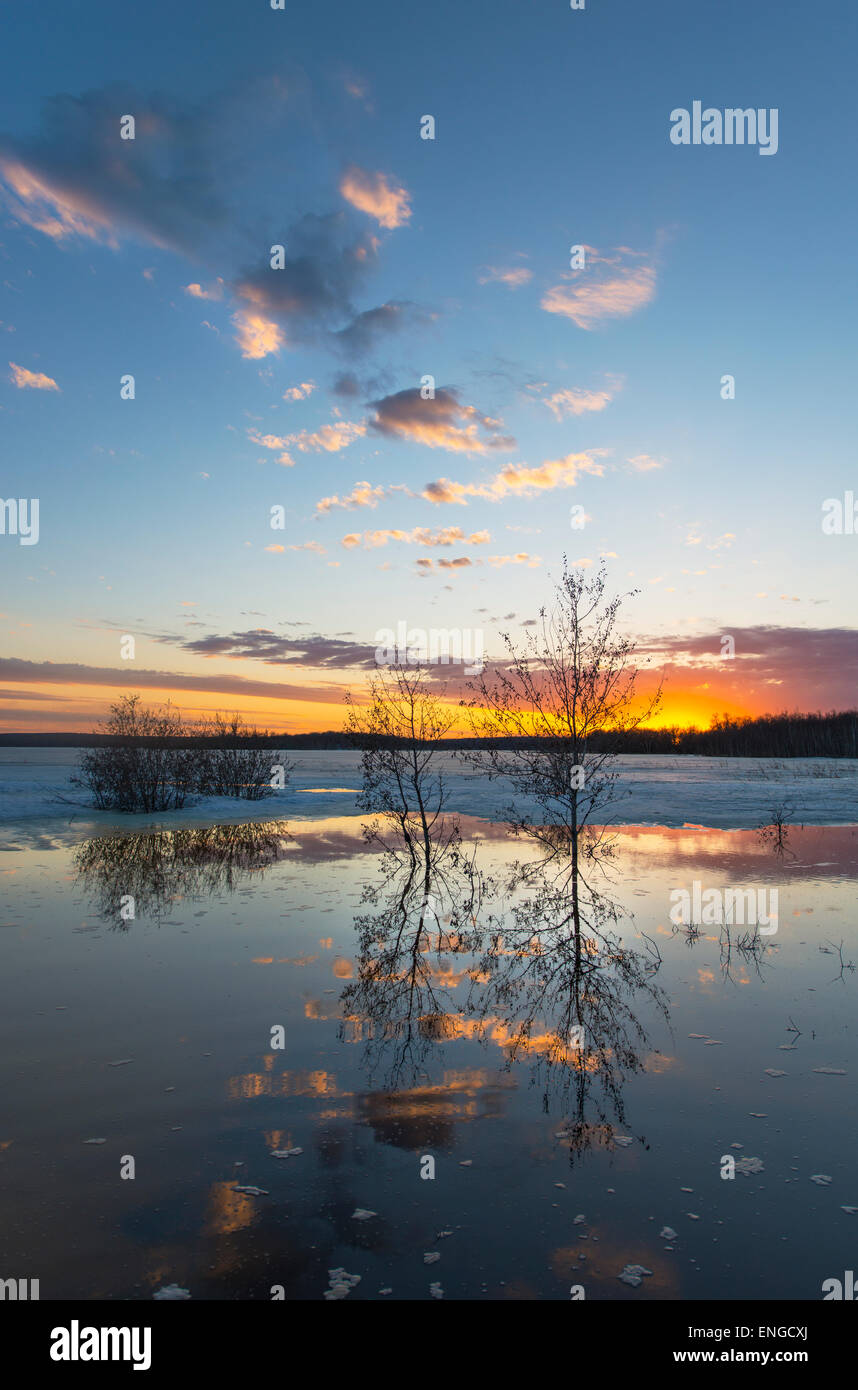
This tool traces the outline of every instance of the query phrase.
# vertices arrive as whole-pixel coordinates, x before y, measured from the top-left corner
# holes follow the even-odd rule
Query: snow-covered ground
[[[794,824],[844,824],[858,822],[858,760],[711,759],[686,756],[641,756],[619,758],[621,796],[607,817],[612,823],[673,826],[696,825],[726,829],[751,828],[771,822],[773,806],[786,805]],[[335,751],[302,751],[289,755],[295,767],[288,788],[256,803],[224,798],[197,798],[182,811],[151,817],[94,812],[83,791],[68,782],[77,762],[78,749],[0,748],[0,824],[5,842],[16,825],[32,835],[38,829],[59,830],[60,825],[104,829],[111,825],[137,828],[150,821],[166,825],[277,819],[306,820],[355,814],[360,780],[359,753]],[[449,754],[441,761],[448,784],[450,810],[502,821],[504,808],[511,798],[510,787],[475,775]]]

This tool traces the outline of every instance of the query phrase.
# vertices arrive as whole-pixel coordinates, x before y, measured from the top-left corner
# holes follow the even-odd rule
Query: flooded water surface
[[[174,825],[7,837],[0,861],[3,1006],[0,1018],[0,1214],[6,1265],[40,1281],[42,1299],[144,1299],[173,1284],[197,1299],[336,1299],[568,1299],[575,1285],[590,1299],[817,1299],[823,1280],[854,1265],[858,1178],[854,1158],[857,827],[796,826],[778,840],[754,830],[622,826],[607,862],[583,871],[581,922],[571,922],[569,885],[496,822],[465,816],[429,874],[365,841],[358,815],[232,825]],[[749,888],[745,920],[718,920],[727,890]]]

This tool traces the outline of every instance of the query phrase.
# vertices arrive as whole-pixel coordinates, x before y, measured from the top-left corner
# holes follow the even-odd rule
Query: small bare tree
[[[478,748],[461,752],[460,757],[490,777],[506,777],[522,800],[508,807],[507,820],[514,833],[538,840],[547,858],[571,856],[573,894],[577,894],[581,833],[590,832],[589,855],[601,842],[611,803],[617,798],[616,738],[647,723],[661,703],[661,684],[650,698],[641,698],[635,689],[638,670],[633,641],[617,631],[617,616],[624,597],[606,598],[607,579],[604,564],[591,580],[569,566],[564,556],[562,579],[556,584],[553,607],[540,609],[539,625],[518,648],[508,634],[502,634],[508,656],[470,685],[471,724],[481,741]]]
[[[448,1035],[455,1012],[445,985],[447,957],[476,950],[480,937],[478,915],[489,885],[476,865],[476,848],[464,848],[456,819],[444,816],[447,795],[441,759],[445,739],[458,716],[431,687],[432,667],[395,665],[378,668],[369,679],[368,700],[359,706],[349,693],[346,730],[362,753],[362,788],[357,807],[375,818],[363,831],[368,842],[383,850],[379,866],[382,883],[365,890],[364,902],[382,906],[382,911],[356,917],[359,948],[357,976],[342,994],[345,1019],[358,1018],[368,1024],[369,1053],[378,1061],[389,1044],[391,1060],[386,1086],[401,1084],[407,1070],[413,1084],[427,1047]]]
[[[368,702],[359,706],[348,691],[345,698],[349,711],[345,729],[362,753],[363,784],[357,801],[358,809],[377,817],[369,828],[370,837],[384,844],[383,823],[393,821],[413,862],[422,857],[428,874],[439,847],[448,843],[443,832],[443,813],[446,802],[446,786],[436,760],[443,751],[443,741],[456,721],[456,711],[444,705],[440,696],[428,688],[432,670],[422,665],[379,667],[369,679]]]

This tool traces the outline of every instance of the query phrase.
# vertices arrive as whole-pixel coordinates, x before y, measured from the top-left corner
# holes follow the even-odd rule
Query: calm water
[[[464,818],[462,835],[497,888],[479,908],[439,889],[433,927],[416,953],[396,928],[396,881],[385,881],[382,857],[365,846],[354,815],[298,820],[150,832],[9,830],[0,859],[0,1093],[0,1224],[6,1271],[40,1280],[42,1298],[139,1299],[175,1282],[197,1299],[267,1299],[276,1284],[292,1299],[322,1299],[334,1268],[361,1276],[349,1299],[568,1299],[574,1283],[591,1299],[820,1298],[821,1281],[854,1266],[858,1174],[854,1160],[857,827],[794,828],[779,854],[754,831],[625,827],[603,888],[618,906],[617,948],[580,991],[564,933],[538,895],[530,897],[542,944],[509,934],[487,967],[477,931],[505,933],[528,893],[501,887],[521,851],[496,823]],[[692,934],[670,923],[670,891],[697,880],[707,888],[750,885],[779,890],[777,932],[749,943],[709,925]],[[722,1180],[722,1158],[758,1159],[763,1169]],[[586,1024],[587,1057],[565,1041],[576,1016]],[[628,1263],[653,1271],[635,1288],[617,1278]],[[121,920],[122,894],[134,896],[135,919]],[[285,1048],[271,1046],[276,1026],[285,1028]]]

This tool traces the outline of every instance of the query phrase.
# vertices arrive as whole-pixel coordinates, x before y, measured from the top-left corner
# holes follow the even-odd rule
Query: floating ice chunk
[[[813,1068],[813,1071],[818,1074],[835,1075],[846,1075],[846,1071],[843,1069],[828,1067]]]
[[[460,1161],[459,1166],[468,1167],[473,1166],[473,1160],[463,1160],[465,1161]]]
[[[627,1147],[634,1142],[633,1137],[621,1135],[613,1135],[613,1143],[621,1147]]]
[[[106,1138],[91,1138],[83,1141],[81,1141],[85,1144],[97,1145],[101,1145],[106,1143]]]
[[[439,1252],[424,1252],[423,1261],[424,1259],[424,1264],[432,1264],[437,1262],[440,1260],[441,1256]]]
[[[705,1035],[692,1033],[687,1036],[691,1039],[701,1040],[708,1039],[710,1035]]]
[[[441,1283],[436,1281],[430,1284],[430,1294],[433,1298],[442,1299],[444,1295]]]
[[[377,1216],[377,1213],[368,1209],[357,1208],[352,1214],[352,1219],[361,1221],[365,1221]]]
[[[668,1241],[673,1241],[679,1238],[677,1234],[678,1233],[668,1226],[664,1226],[660,1232],[659,1237]]]
[[[264,1195],[270,1195],[268,1191],[253,1185],[236,1185],[233,1190],[239,1192],[249,1195],[255,1196]]]
[[[299,1155],[303,1153],[303,1149],[299,1147],[289,1149],[278,1149],[271,1151],[270,1156],[279,1159],[286,1159],[290,1157]]]
[[[153,1299],[157,1301],[185,1301],[190,1299],[191,1295],[189,1291],[174,1283],[167,1286],[162,1287],[152,1295]]]
[[[735,1171],[745,1176],[756,1174],[764,1170],[764,1165],[758,1157],[746,1156],[735,1161]]]
[[[626,1265],[621,1274],[617,1276],[619,1280],[633,1287],[639,1286],[643,1278],[651,1275],[653,1272],[640,1265]]]
[[[704,1045],[709,1046],[719,1045],[723,1045],[722,1040],[709,1039]]]
[[[356,1274],[349,1274],[342,1266],[328,1271],[330,1288],[322,1296],[329,1301],[336,1301],[346,1297],[361,1280],[361,1276]]]
[[[787,1075],[787,1072],[778,1069],[766,1068],[765,1070],[765,1074],[773,1078],[781,1077]]]
[[[830,1185],[832,1179],[830,1175],[818,1174],[814,1175],[811,1175],[810,1180],[816,1184],[822,1186]]]
[[[845,1205],[840,1208],[848,1214],[858,1214],[858,1207],[854,1206]]]
[[[119,1067],[133,1063],[134,1058],[127,1058],[114,1061],[107,1063],[111,1067]]]

